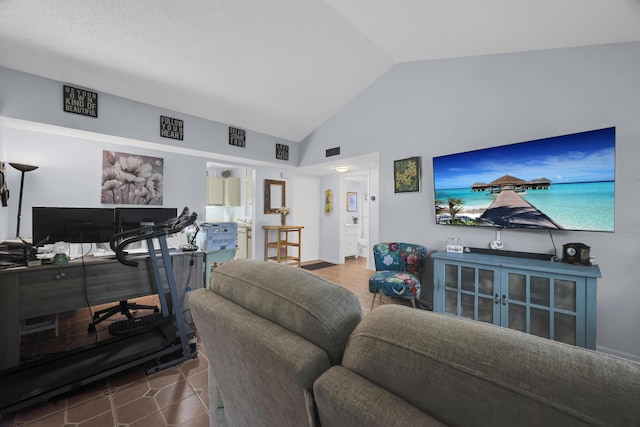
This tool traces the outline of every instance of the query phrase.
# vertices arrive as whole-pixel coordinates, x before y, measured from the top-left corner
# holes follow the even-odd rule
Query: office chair
[[[155,313],[159,313],[159,308],[156,306],[138,304],[134,302],[119,301],[119,305],[96,311],[93,316],[93,321],[88,325],[88,333],[95,333],[96,329],[96,325],[109,318],[119,313],[125,315],[130,321],[134,321],[134,318],[130,311],[131,310],[146,309],[151,310]]]

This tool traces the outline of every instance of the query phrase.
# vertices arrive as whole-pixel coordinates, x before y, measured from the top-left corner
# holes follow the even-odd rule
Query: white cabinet
[[[206,201],[207,205],[226,206],[240,206],[241,196],[241,180],[238,178],[229,178],[207,177],[206,186]]]
[[[358,256],[357,238],[358,240],[358,229],[357,225],[345,225],[344,234],[344,253],[345,257],[352,256]]]
[[[235,259],[252,259],[251,246],[251,235],[252,231],[251,227],[239,226],[237,232],[237,249]]]
[[[237,249],[235,259],[248,259],[247,252],[247,227],[238,227],[237,232]]]

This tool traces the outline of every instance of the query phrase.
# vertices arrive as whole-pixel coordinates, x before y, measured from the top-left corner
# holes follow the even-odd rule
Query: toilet
[[[359,224],[358,229],[358,235],[359,237],[357,241],[357,256],[368,257],[369,245],[369,236],[368,221],[366,216],[364,216],[363,221]]]
[[[358,239],[357,244],[358,248],[358,252],[356,258],[359,256],[367,257],[369,243],[367,239]]]

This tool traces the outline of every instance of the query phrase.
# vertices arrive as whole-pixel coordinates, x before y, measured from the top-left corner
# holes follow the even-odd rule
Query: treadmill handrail
[[[128,259],[125,249],[130,244],[141,241],[174,234],[181,231],[195,222],[198,214],[194,212],[189,215],[189,210],[186,206],[179,217],[160,223],[149,226],[145,226],[115,234],[110,240],[109,244],[119,262],[128,266],[137,267],[139,263]]]

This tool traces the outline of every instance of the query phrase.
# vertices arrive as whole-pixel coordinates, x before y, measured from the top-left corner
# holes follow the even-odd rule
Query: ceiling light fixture
[[[337,166],[334,168],[336,172],[340,173],[344,173],[349,171],[350,167],[348,166]]]

